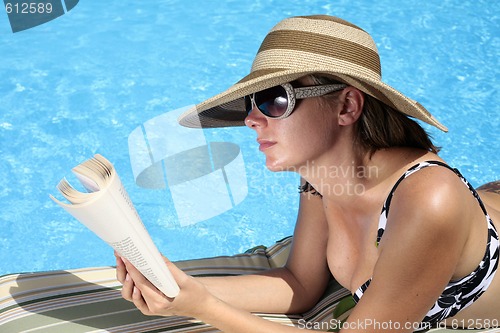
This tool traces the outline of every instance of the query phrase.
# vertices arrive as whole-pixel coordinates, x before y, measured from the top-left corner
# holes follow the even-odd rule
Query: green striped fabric
[[[115,278],[115,270],[112,266],[71,270],[35,273],[13,274],[0,277],[0,333],[34,333],[93,333],[102,332],[123,333],[127,332],[142,333],[171,332],[220,332],[217,330],[192,318],[180,317],[150,317],[142,315],[132,304],[122,299],[119,290],[122,286]],[[290,249],[291,237],[278,242],[270,248],[258,247],[248,253],[232,256],[182,261],[175,263],[182,269],[194,276],[222,276],[254,273],[271,268],[284,265]],[[326,293],[317,305],[307,313],[292,316],[288,315],[256,314],[264,318],[287,325],[299,326],[300,322],[322,323],[331,321],[333,311],[339,300],[350,293],[332,280]],[[438,330],[443,333],[448,330]]]

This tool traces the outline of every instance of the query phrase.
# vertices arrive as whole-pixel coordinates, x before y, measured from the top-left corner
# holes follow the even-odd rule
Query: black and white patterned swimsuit
[[[458,280],[449,283],[425,317],[422,322],[433,325],[445,319],[453,316],[461,310],[467,307],[477,300],[486,290],[492,281],[497,270],[499,257],[499,237],[496,229],[486,211],[485,207],[476,191],[460,173],[458,170],[438,161],[428,161],[417,164],[409,169],[405,173],[396,183],[392,189],[384,205],[379,221],[379,225],[377,237],[377,245],[380,242],[386,227],[391,200],[398,185],[406,178],[412,174],[424,168],[434,166],[440,166],[445,167],[455,172],[469,189],[476,199],[485,215],[488,228],[488,239],[487,248],[484,256],[478,267],[470,274]],[[353,296],[357,304],[361,298],[371,282],[371,278],[357,290]]]

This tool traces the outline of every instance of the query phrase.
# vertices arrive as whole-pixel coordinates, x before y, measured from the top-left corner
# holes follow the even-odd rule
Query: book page
[[[68,190],[69,183],[62,181],[64,185],[60,187],[66,191],[64,195],[71,204],[63,203],[50,195],[52,199],[104,241],[114,248],[120,255],[128,260],[152,283],[167,296],[174,297],[178,294],[179,289],[165,263],[160,253],[154,244],[114,169],[106,171],[107,175],[101,175],[101,179],[94,181],[92,173],[85,171],[85,180],[91,182],[84,187],[95,187],[96,191],[89,193],[82,193],[74,189]],[[81,171],[75,167],[74,171]],[[104,184],[98,184],[103,180]],[[104,172],[103,169],[97,172]]]

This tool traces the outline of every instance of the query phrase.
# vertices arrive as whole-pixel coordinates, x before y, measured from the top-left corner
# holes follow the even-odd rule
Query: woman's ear
[[[364,94],[359,90],[353,87],[346,87],[342,93],[341,98],[343,102],[343,107],[340,113],[339,118],[339,125],[346,126],[354,124],[359,118],[363,110],[364,100]]]

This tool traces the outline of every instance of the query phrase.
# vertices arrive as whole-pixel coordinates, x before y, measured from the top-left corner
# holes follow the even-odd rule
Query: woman
[[[348,22],[327,15],[287,18],[273,28],[261,45],[250,74],[226,91],[202,103],[178,119],[183,126],[208,127],[245,125],[254,130],[268,169],[275,171],[287,170],[298,172],[302,178],[300,204],[291,254],[285,267],[257,275],[222,278],[192,279],[168,262],[181,289],[178,297],[170,299],[161,294],[130,264],[117,259],[117,277],[123,284],[122,297],[133,302],[144,314],[193,316],[226,332],[285,332],[297,330],[251,316],[250,311],[284,313],[299,313],[311,308],[324,291],[331,273],[339,283],[352,291],[357,303],[341,332],[374,331],[412,332],[418,325],[448,323],[490,327],[500,319],[500,276],[497,272],[499,248],[497,228],[500,220],[500,185],[492,183],[476,191],[454,170],[444,163],[425,131],[410,117],[419,119],[445,131],[445,127],[420,105],[382,82],[379,57],[374,42],[366,32]]]

